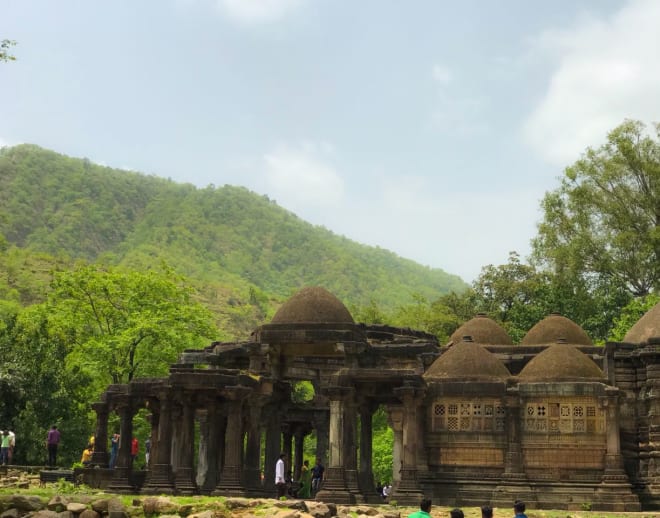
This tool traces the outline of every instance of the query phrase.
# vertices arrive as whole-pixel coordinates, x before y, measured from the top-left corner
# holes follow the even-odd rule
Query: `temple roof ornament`
[[[486,345],[512,345],[512,340],[504,328],[484,313],[478,313],[476,316],[462,325],[451,335],[449,345],[458,343],[464,336],[471,336],[474,342]]]
[[[472,342],[470,337],[465,337],[461,341],[451,347],[435,361],[423,376],[426,382],[445,380],[478,381],[502,380],[508,378],[510,374],[507,368],[491,353],[477,343]]]
[[[548,347],[529,362],[519,374],[519,381],[525,382],[596,381],[606,382],[606,376],[591,358],[578,350],[575,346],[561,342]]]
[[[577,324],[568,318],[563,316],[558,313],[552,313],[531,328],[521,341],[521,345],[546,345],[555,344],[560,339],[565,340],[566,343],[576,345],[593,345],[593,343],[584,330]]]
[[[631,328],[626,334],[623,340],[625,342],[638,344],[641,343],[646,342],[652,337],[660,337],[660,303],[658,303],[644,314]]]
[[[306,287],[300,290],[281,306],[272,319],[270,324],[312,323],[310,324],[333,323],[355,324],[354,319],[344,304],[324,287]]]

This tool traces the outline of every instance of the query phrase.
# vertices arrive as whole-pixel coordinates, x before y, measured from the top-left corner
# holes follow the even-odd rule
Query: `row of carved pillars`
[[[276,493],[274,475],[275,463],[281,452],[285,453],[287,466],[294,466],[294,477],[298,478],[303,460],[304,437],[309,431],[309,426],[283,426],[281,407],[256,398],[250,398],[251,390],[244,387],[223,388],[223,402],[210,398],[200,401],[200,410],[196,412],[193,395],[180,393],[173,397],[169,390],[158,394],[157,402],[152,407],[151,458],[146,480],[142,489],[146,493],[179,493],[188,494],[200,492],[222,495],[267,495]],[[92,461],[95,465],[108,466],[108,419],[111,406],[120,418],[120,446],[110,489],[119,492],[135,491],[131,478],[130,444],[132,436],[132,423],[135,412],[139,409],[128,395],[115,396],[110,403],[97,403],[92,406],[97,413],[96,447]],[[327,420],[322,413],[316,417],[317,443],[317,457],[324,459],[328,447]],[[196,417],[199,423],[199,440],[197,470],[194,469],[194,424]],[[263,483],[261,461],[261,435],[265,430],[265,464]]]

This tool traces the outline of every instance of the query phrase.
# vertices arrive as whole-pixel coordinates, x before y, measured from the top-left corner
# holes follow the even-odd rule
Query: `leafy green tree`
[[[635,296],[643,296],[660,287],[660,125],[654,125],[655,135],[649,135],[641,122],[628,120],[609,133],[606,143],[597,149],[589,148],[578,161],[566,169],[559,188],[546,194],[542,202],[544,216],[533,244],[535,260],[558,275],[586,279],[593,276],[600,277],[603,281],[621,286]]]
[[[654,294],[649,295],[631,300],[621,311],[620,315],[615,319],[613,328],[608,339],[611,341],[622,341],[626,334],[641,317],[650,309],[660,302],[660,295]]]
[[[8,384],[2,387],[2,423],[15,431],[18,438],[15,459],[17,463],[32,464],[43,464],[46,457],[44,442],[47,430],[55,423],[61,429],[63,437],[59,461],[68,465],[79,457],[85,438],[92,428],[87,389],[89,380],[80,373],[73,375],[66,368],[67,344],[59,338],[50,334],[48,328],[48,308],[42,303],[10,315],[5,313],[0,328],[0,354],[3,359],[0,369],[0,378]]]
[[[82,266],[73,271],[62,272],[56,275],[48,300],[50,332],[70,345],[66,361],[68,370],[81,373],[94,379],[98,391],[110,383],[126,383],[137,377],[155,377],[165,375],[169,366],[183,349],[203,347],[215,334],[211,314],[195,298],[195,293],[185,283],[184,279],[165,266],[159,271],[123,271],[111,268],[103,269],[96,266]]]

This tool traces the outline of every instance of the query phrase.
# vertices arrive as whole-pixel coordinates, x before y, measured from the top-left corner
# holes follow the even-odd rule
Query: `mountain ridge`
[[[409,302],[415,296],[420,295],[431,300],[451,291],[460,291],[468,287],[458,276],[405,259],[388,250],[361,244],[305,221],[268,198],[237,186],[209,187],[201,188],[155,176],[97,165],[86,159],[73,158],[29,144],[0,149],[0,233],[11,244],[31,251],[133,268],[147,268],[163,260],[200,286],[219,285],[247,296],[271,300],[263,309],[266,317],[280,301],[305,285],[322,285],[348,304],[365,305],[374,300],[384,307],[392,307]]]

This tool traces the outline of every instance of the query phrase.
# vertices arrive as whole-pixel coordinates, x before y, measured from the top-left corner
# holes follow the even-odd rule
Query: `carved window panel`
[[[503,424],[500,428],[496,422],[497,416],[502,416],[503,422],[504,412],[503,407],[493,400],[481,400],[473,401],[449,397],[435,401],[431,407],[431,425],[433,431],[463,431],[467,432],[496,431],[503,431]]]
[[[605,419],[605,413],[602,408],[595,404],[594,398],[580,396],[572,398],[564,398],[560,401],[545,400],[539,399],[528,400],[525,405],[524,428],[527,432],[534,433],[569,434],[604,433],[606,428]]]

